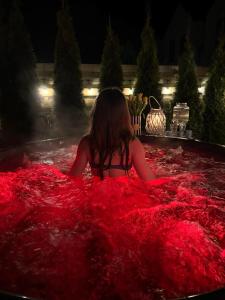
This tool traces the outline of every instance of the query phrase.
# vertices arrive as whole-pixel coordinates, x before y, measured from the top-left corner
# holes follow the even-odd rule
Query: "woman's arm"
[[[84,136],[84,138],[82,138],[78,146],[76,158],[68,174],[68,175],[77,176],[81,176],[88,162],[88,158],[87,153],[88,147],[87,140]]]
[[[136,171],[140,178],[144,180],[148,180],[155,179],[155,176],[149,167],[145,159],[145,152],[144,148],[142,144],[137,137],[133,142],[132,145],[132,159],[134,167]]]

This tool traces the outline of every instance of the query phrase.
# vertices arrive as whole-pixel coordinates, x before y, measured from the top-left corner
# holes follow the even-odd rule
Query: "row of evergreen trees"
[[[202,100],[198,91],[198,83],[196,73],[196,68],[194,60],[194,54],[188,36],[186,38],[183,51],[179,61],[179,67],[178,78],[174,100],[172,106],[179,102],[186,102],[190,108],[189,125],[190,129],[193,131],[194,137],[199,138],[208,142],[221,144],[225,144],[225,43],[224,36],[221,35],[218,41],[218,45],[213,57],[211,66],[208,73],[208,80],[206,84],[205,94]]]
[[[194,60],[194,55],[188,35],[186,37],[183,47],[183,51],[180,57],[179,64],[178,79],[176,87],[176,92],[173,101],[166,106],[166,103],[162,103],[161,90],[159,82],[160,79],[156,45],[152,28],[150,24],[150,19],[148,15],[141,37],[142,46],[137,59],[137,78],[135,86],[135,93],[142,93],[146,96],[152,95],[159,101],[166,111],[167,115],[168,125],[171,120],[173,106],[179,102],[186,102],[190,109],[190,114],[188,126],[193,132],[194,137],[204,139],[205,141],[224,144],[225,142],[225,124],[224,120],[225,116],[225,102],[224,97],[225,87],[224,83],[225,77],[223,70],[225,66],[225,55],[223,37],[221,39],[210,70],[205,95],[202,101],[198,89],[198,82],[196,74],[196,68]],[[63,107],[67,107],[69,99],[71,104],[76,102],[78,108],[82,108],[84,104],[81,97],[81,75],[79,69],[80,58],[77,43],[74,37],[72,22],[69,13],[68,7],[64,6],[58,17],[58,34],[56,51],[55,72],[55,88],[58,95],[62,94],[61,99],[58,103],[63,103]],[[123,74],[121,64],[119,40],[112,30],[111,24],[109,24],[102,57],[100,73],[100,90],[106,87],[111,86],[123,87]],[[149,110],[149,105],[143,112],[143,124],[145,124],[145,117]],[[62,39],[62,33],[64,29],[68,42],[64,36],[64,42],[60,41],[60,34]],[[69,53],[75,53],[72,61]],[[64,72],[66,76],[72,72],[73,76],[64,77]],[[68,91],[72,92],[70,97],[66,96]],[[59,87],[65,84],[64,91]],[[65,66],[70,68],[65,73]],[[61,69],[58,63],[61,59]],[[76,91],[79,92],[75,98]],[[76,80],[77,85],[73,84]]]
[[[36,62],[29,35],[26,30],[23,18],[19,8],[19,0],[0,1],[0,30],[2,42],[0,48],[1,87],[0,92],[0,115],[3,132],[10,133],[19,133],[15,136],[27,136],[31,135],[33,128],[34,113],[37,109],[37,99],[36,95],[37,79],[35,66]],[[175,97],[172,106],[177,102],[187,102],[190,109],[190,119],[189,126],[193,131],[195,137],[202,138],[206,141],[225,144],[225,121],[225,104],[224,100],[225,82],[225,59],[224,38],[221,39],[212,64],[209,74],[204,101],[200,100],[193,53],[188,36],[187,36],[179,63],[179,71]],[[56,93],[56,110],[58,118],[65,128],[76,126],[77,120],[85,116],[85,107],[81,92],[82,88],[80,65],[80,55],[67,2],[62,0],[62,7],[57,16],[58,28],[55,51],[54,85]],[[134,93],[142,93],[146,96],[154,95],[161,102],[161,96],[159,80],[159,72],[157,54],[153,31],[150,25],[150,18],[148,17],[141,36],[142,44],[137,60],[137,79]],[[123,82],[123,75],[121,65],[119,42],[109,24],[102,57],[100,77],[100,89],[110,86],[117,86],[122,88]],[[169,111],[171,113],[171,106]]]
[[[196,73],[196,67],[194,59],[194,53],[190,41],[189,35],[187,33],[183,46],[183,50],[180,56],[178,67],[178,78],[176,86],[176,90],[173,101],[170,103],[167,102],[163,103],[161,94],[159,68],[156,45],[152,28],[150,24],[150,19],[148,15],[141,37],[142,42],[141,49],[138,55],[137,62],[137,78],[135,86],[135,93],[142,93],[146,96],[154,96],[163,106],[167,116],[167,125],[168,127],[172,119],[172,111],[177,102],[186,103],[190,109],[188,126],[193,132],[194,137],[213,143],[225,144],[225,38],[222,34],[218,40],[218,45],[213,57],[211,66],[208,73],[208,79],[204,96],[202,100],[198,88],[199,85]],[[122,79],[119,54],[119,47],[116,43],[116,38],[112,39],[113,35],[111,28],[110,28],[103,53],[103,58],[101,68],[100,87],[112,85],[122,86]],[[145,124],[145,117],[149,110],[149,105],[143,112],[142,123]],[[150,104],[154,107],[154,103]]]

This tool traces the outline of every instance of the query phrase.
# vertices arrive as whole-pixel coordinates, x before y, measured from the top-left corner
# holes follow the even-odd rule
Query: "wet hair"
[[[109,157],[109,161],[106,168],[110,168],[113,155],[117,150],[120,155],[120,164],[126,169],[128,168],[129,158],[129,142],[134,139],[133,130],[131,124],[129,111],[125,97],[119,88],[111,87],[102,90],[97,98],[91,117],[91,126],[89,136],[88,134],[89,140],[90,153],[92,162],[95,162],[96,156],[98,157],[98,169],[100,178],[104,179],[103,172],[106,159]]]

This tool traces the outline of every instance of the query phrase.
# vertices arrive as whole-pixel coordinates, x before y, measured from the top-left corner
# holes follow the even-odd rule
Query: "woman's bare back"
[[[134,140],[130,141],[129,146],[129,158],[128,162],[129,165],[133,164],[134,168],[141,179],[146,180],[154,179],[155,177],[148,165],[145,159],[145,153],[144,148],[139,139],[135,138]],[[75,161],[71,169],[70,174],[76,176],[81,175],[88,162],[92,168],[92,174],[95,176],[99,176],[98,168],[94,168],[90,153],[89,141],[87,137],[84,137],[80,142],[78,147],[77,156]],[[112,167],[103,171],[103,175],[113,177],[126,176],[127,174],[126,170],[122,168],[115,168],[112,166],[120,166],[120,162],[121,160],[119,152],[117,152],[113,155],[111,163]],[[94,164],[98,166],[98,157],[96,157]],[[105,163],[106,167],[109,161],[109,158],[106,158]]]
[[[133,165],[139,177],[145,180],[154,179],[155,177],[154,175],[147,164],[146,160],[145,159],[145,153],[143,145],[141,143],[138,138],[133,139],[135,140],[130,141],[129,146],[129,154],[128,165]],[[123,176],[127,175],[126,171],[122,168],[115,168],[112,166],[120,166],[120,155],[118,151],[113,155],[111,163],[112,167],[103,171],[104,178],[105,176],[116,177]],[[89,148],[89,144],[87,142],[86,147],[89,164],[92,166],[91,157]],[[93,167],[91,168],[93,176],[99,176],[98,169]],[[104,164],[107,166],[109,162],[109,158],[108,156]],[[98,164],[98,159],[99,159],[98,155],[95,159],[95,164]],[[125,156],[124,159],[123,165],[125,165]]]
[[[123,176],[127,175],[126,168],[124,167],[126,164],[125,160],[125,156],[124,154],[124,159],[122,165],[121,162],[121,157],[120,153],[117,151],[113,154],[111,162],[109,169],[108,167],[109,161],[109,157],[107,157],[104,163],[105,169],[104,171],[103,169],[103,176],[106,177],[106,176],[115,177]],[[97,155],[94,162],[92,162],[90,153],[88,144],[87,146],[88,156],[88,160],[91,167],[92,173],[95,176],[99,176],[98,168],[97,167],[99,163],[99,156]],[[129,148],[128,168],[127,172],[132,166],[132,144],[130,141]]]

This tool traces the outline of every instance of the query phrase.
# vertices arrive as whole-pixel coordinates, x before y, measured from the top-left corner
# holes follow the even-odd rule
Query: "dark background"
[[[123,60],[127,63],[133,63],[140,46],[140,34],[145,22],[147,9],[150,7],[151,17],[151,23],[154,29],[157,41],[162,39],[173,16],[173,14],[178,5],[182,5],[194,21],[204,21],[210,8],[215,1],[211,0],[202,2],[198,1],[184,1],[179,0],[167,1],[159,0],[145,1],[141,0],[119,1],[104,1],[70,0],[69,2],[73,19],[76,36],[80,47],[82,63],[99,63],[100,61],[106,32],[106,28],[110,17],[112,26],[119,38],[121,46]],[[36,55],[39,62],[52,62],[54,58],[54,46],[56,34],[56,16],[57,12],[61,6],[61,0],[22,0],[21,7],[29,33],[30,33]]]

